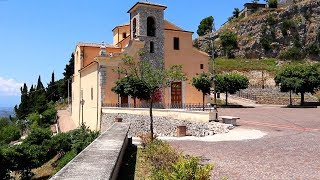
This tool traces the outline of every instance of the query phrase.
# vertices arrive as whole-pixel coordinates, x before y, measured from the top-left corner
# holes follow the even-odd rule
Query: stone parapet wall
[[[109,179],[113,180],[117,179],[118,174],[121,164],[124,153],[128,143],[127,133],[130,125],[125,123],[114,123],[108,130],[103,133],[94,141],[86,148],[81,152],[70,162],[62,169],[55,175],[51,178],[52,180],[77,179]]]

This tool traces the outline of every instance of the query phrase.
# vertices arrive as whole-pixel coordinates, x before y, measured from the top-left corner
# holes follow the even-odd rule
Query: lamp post
[[[85,101],[84,99],[81,99],[80,104],[81,104],[82,112],[82,118],[81,123],[82,121],[81,125],[83,125],[83,117],[84,115],[83,108]]]
[[[213,107],[215,115],[214,120],[214,121],[218,122],[218,118],[217,101],[216,84],[215,82],[216,80],[215,64],[214,57],[215,52],[214,49],[214,40],[213,42],[214,36],[214,32],[216,31],[215,26],[214,20],[213,19],[212,25],[212,29],[210,37],[211,48],[212,52],[211,53],[212,67],[211,71],[212,75],[211,84],[210,92],[213,93],[214,97],[214,102]],[[210,58],[210,55],[209,56]]]

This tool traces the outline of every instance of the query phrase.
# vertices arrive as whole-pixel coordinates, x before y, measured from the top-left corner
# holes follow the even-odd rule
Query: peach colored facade
[[[147,36],[143,35],[143,26],[139,23],[144,23],[139,21],[136,35],[132,38],[133,30],[137,27],[133,27],[132,23],[118,26],[113,29],[113,44],[78,43],[75,49],[75,73],[73,77],[72,88],[72,118],[76,125],[80,125],[83,123],[88,126],[93,130],[100,130],[101,122],[101,108],[113,104],[121,103],[121,99],[118,95],[111,91],[111,88],[115,86],[115,82],[120,76],[116,70],[122,66],[122,58],[125,53],[139,60],[139,53],[141,49],[148,47],[148,42],[141,40]],[[154,27],[163,27],[158,31],[163,33],[164,37],[163,44],[163,59],[165,68],[178,64],[182,66],[184,71],[187,76],[187,80],[181,83],[181,104],[202,103],[202,94],[191,85],[191,78],[204,71],[208,73],[208,55],[194,48],[192,44],[192,36],[193,32],[186,31],[163,19],[159,19],[163,21]],[[143,13],[156,14],[151,16],[156,18],[157,13],[162,13],[166,7],[161,5],[140,2],[134,5],[129,12],[132,13],[137,13],[139,18],[143,19]],[[162,102],[169,108],[172,101],[172,93],[170,87],[163,90],[164,95]],[[132,99],[128,98],[128,103],[133,103]],[[178,39],[178,45],[174,44],[176,39]],[[155,39],[155,44],[158,42]]]

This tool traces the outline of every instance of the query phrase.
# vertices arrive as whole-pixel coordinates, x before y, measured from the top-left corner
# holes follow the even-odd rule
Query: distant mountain
[[[14,110],[12,107],[0,107],[0,117],[9,117],[10,115],[13,116],[15,115]]]

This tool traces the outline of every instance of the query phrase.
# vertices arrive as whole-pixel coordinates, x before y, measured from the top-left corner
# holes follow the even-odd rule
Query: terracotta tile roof
[[[115,48],[117,47],[111,44],[107,44],[97,43],[88,43],[80,42],[76,44],[78,45],[76,46],[80,46],[95,47],[101,47],[103,45],[106,47],[111,47]]]
[[[143,1],[145,2],[143,2],[139,1],[141,2],[137,2],[134,6],[131,6],[133,7],[129,9],[127,13],[130,13],[132,9],[133,10],[137,5],[146,5],[158,7],[165,9],[168,7],[165,6],[160,4],[148,2]]]

